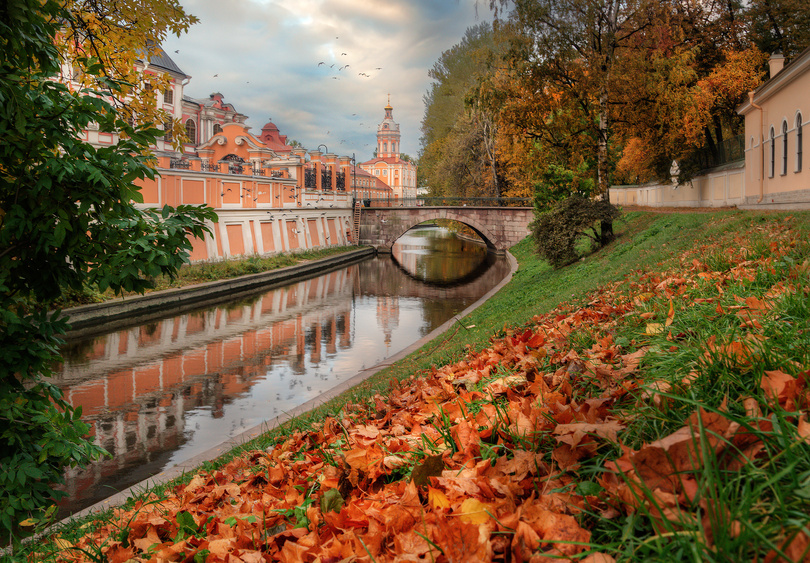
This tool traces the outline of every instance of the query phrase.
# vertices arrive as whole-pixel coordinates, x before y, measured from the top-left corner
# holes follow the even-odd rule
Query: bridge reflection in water
[[[408,275],[386,255],[244,300],[126,329],[67,345],[64,362],[54,378],[71,404],[83,407],[83,418],[92,424],[94,439],[114,456],[82,470],[68,470],[67,497],[62,503],[62,515],[80,509],[219,444],[245,430],[292,409],[402,349],[471,304],[503,278],[508,270],[505,259],[491,265],[476,279],[453,287],[429,285]],[[417,242],[415,249],[403,251],[402,262],[411,262],[410,254],[423,252],[425,259],[442,260],[437,254],[425,254]]]

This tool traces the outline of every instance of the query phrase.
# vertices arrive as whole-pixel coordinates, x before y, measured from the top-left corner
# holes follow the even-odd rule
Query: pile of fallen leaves
[[[298,431],[267,451],[250,451],[215,471],[201,472],[163,498],[144,499],[75,541],[58,539],[59,561],[83,561],[102,554],[109,562],[148,561],[223,562],[438,561],[523,561],[574,560],[590,563],[616,560],[592,541],[592,522],[644,510],[660,534],[694,521],[709,549],[724,507],[714,505],[697,475],[709,456],[729,472],[762,458],[763,444],[757,431],[767,432],[771,422],[753,397],[737,397],[755,423],[742,425],[725,415],[726,404],[715,409],[695,408],[683,427],[656,440],[628,446],[622,436],[633,423],[633,404],[664,405],[700,377],[700,364],[669,381],[649,381],[641,367],[655,337],[674,347],[688,335],[686,329],[673,330],[680,310],[713,304],[714,297],[691,298],[693,288],[715,286],[718,314],[735,314],[741,327],[732,339],[715,336],[704,343],[706,365],[719,359],[745,366],[757,362],[762,346],[761,323],[784,295],[806,290],[791,281],[806,275],[807,264],[799,265],[758,297],[738,297],[731,312],[719,300],[731,283],[754,278],[792,244],[786,230],[777,233],[767,258],[734,257],[737,265],[721,272],[711,270],[696,254],[685,257],[678,271],[641,275],[601,288],[585,305],[538,316],[530,327],[508,332],[484,350],[470,352],[466,360],[393,384],[387,396],[376,395],[367,405],[349,405],[311,431]],[[798,413],[810,403],[805,365],[767,371],[760,384],[769,408]],[[799,560],[809,542],[806,533],[786,533],[780,551]],[[618,345],[613,337],[618,326],[636,323],[640,339]],[[809,442],[810,426],[805,415],[785,418]],[[577,350],[571,343],[582,333],[593,336],[587,348]],[[725,534],[734,534],[740,522],[726,521]],[[581,471],[586,462],[600,471]],[[651,303],[667,303],[658,311]],[[765,560],[778,560],[774,551]]]

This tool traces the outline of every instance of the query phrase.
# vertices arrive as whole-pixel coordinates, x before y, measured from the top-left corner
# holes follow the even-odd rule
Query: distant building
[[[391,188],[395,199],[412,199],[416,197],[416,166],[411,160],[404,160],[400,158],[400,146],[401,136],[399,126],[393,119],[392,113],[393,109],[389,100],[384,109],[386,114],[378,126],[377,135],[377,158],[361,163],[360,167],[386,184]]]
[[[209,99],[196,99],[184,96],[182,102],[182,116],[181,121],[184,125],[188,138],[188,142],[184,147],[183,153],[195,153],[195,147],[206,143],[215,135],[221,132],[224,125],[230,123],[245,123],[247,116],[237,112],[233,105],[224,101],[224,96],[219,92],[210,94]]]
[[[742,204],[756,206],[810,206],[810,158],[804,156],[804,147],[809,143],[803,139],[810,128],[804,122],[810,122],[810,47],[786,65],[782,54],[772,55],[770,59],[770,78],[764,83],[738,108],[738,113],[745,117],[745,192]]]
[[[669,183],[652,183],[635,186],[611,186],[610,202],[619,205],[706,207],[735,206],[751,209],[810,208],[810,158],[804,156],[805,137],[810,125],[810,55],[809,47],[787,64],[781,54],[771,55],[769,79],[750,94],[736,111],[745,118],[745,132],[740,144],[744,149],[744,157],[703,171],[689,181],[682,183],[678,180],[678,167],[675,163],[671,169],[672,179]]]

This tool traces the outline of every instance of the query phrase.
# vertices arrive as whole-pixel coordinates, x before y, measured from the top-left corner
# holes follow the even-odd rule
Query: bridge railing
[[[415,198],[366,198],[360,200],[364,207],[487,207],[532,207],[533,203],[532,198],[505,198],[483,197],[419,197]]]

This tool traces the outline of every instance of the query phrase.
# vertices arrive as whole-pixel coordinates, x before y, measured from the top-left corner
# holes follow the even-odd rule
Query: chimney
[[[784,68],[784,57],[781,52],[777,51],[770,56],[769,61],[769,75],[771,79]]]

